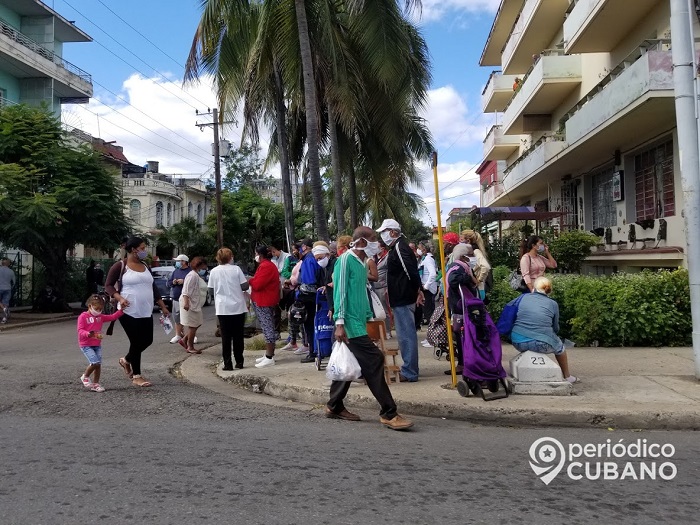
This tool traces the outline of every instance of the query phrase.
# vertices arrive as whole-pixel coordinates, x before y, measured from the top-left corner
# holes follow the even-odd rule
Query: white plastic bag
[[[162,326],[164,330],[165,334],[169,334],[172,332],[173,328],[172,321],[171,323],[170,318],[163,315],[161,315],[160,318],[160,323]]]
[[[357,379],[361,376],[361,368],[357,360],[348,347],[344,342],[336,341],[333,346],[332,352],[326,368],[326,375],[329,380],[334,381],[351,381]]]

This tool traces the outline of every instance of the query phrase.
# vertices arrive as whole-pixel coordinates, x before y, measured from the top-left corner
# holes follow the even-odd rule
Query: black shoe
[[[242,369],[243,367],[243,363],[236,363],[235,368],[238,369]]]
[[[224,365],[222,369],[224,371],[231,371],[233,370],[233,366],[231,365]]]
[[[316,360],[316,356],[314,355],[309,354],[299,361],[302,363],[314,363]]]

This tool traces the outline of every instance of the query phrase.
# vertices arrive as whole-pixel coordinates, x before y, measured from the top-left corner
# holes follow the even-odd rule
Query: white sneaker
[[[427,340],[425,340],[421,343],[423,345],[421,346],[428,348],[426,347],[431,347],[434,345],[430,344]]]
[[[264,354],[262,357],[256,358],[256,361],[254,362],[258,363],[262,362],[262,361],[267,358],[266,357]]]
[[[298,348],[297,344],[294,344],[290,342],[281,348],[281,350],[286,351],[296,350]]]
[[[81,382],[82,383],[84,387],[89,388],[93,386],[91,379],[83,374],[80,378]]]
[[[573,384],[578,383],[580,382],[580,378],[574,376],[570,376],[566,378],[566,381]]]
[[[90,390],[94,392],[103,392],[106,390],[98,383],[94,383],[93,385],[92,383]]]
[[[309,348],[306,346],[300,346],[302,347],[298,347],[293,353],[296,355],[307,355],[309,352]]]
[[[175,344],[179,342],[182,338],[181,336],[177,335],[175,335],[170,341],[169,340],[170,344]]]
[[[386,337],[386,339],[392,339],[392,335],[391,334],[387,334]]]
[[[195,336],[193,342],[193,344],[197,344],[198,343],[198,339],[197,336]]]
[[[265,355],[260,362],[255,365],[256,368],[262,368],[275,365],[275,361],[273,356],[273,358],[267,358]]]

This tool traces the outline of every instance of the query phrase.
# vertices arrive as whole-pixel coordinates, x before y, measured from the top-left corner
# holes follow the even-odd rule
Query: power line
[[[138,34],[152,45],[157,49],[164,55],[173,61],[174,63],[183,68],[183,72],[185,67],[185,66],[179,62],[167,53],[161,48],[153,42],[146,36],[124,19],[108,6],[101,0],[97,1],[102,5],[120,20]]]
[[[62,1],[87,21],[117,44],[154,71],[164,79],[167,80],[166,76],[158,70],[146,62],[110,35],[99,26],[93,22],[78,10],[66,0]],[[127,61],[119,55],[108,48],[100,42],[93,38],[93,42],[97,44],[131,68],[148,78],[150,76],[135,66]],[[155,83],[169,94],[176,97],[184,103],[188,105],[193,109],[197,109],[198,108],[171,91],[165,88],[163,84]],[[178,86],[178,89],[187,95],[201,105],[207,105]]]

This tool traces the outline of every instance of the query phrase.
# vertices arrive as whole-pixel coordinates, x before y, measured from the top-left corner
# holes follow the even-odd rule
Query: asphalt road
[[[77,380],[86,364],[77,346],[74,323],[68,322],[0,333],[0,521],[1,525],[101,523],[197,524],[221,522],[241,524],[506,523],[546,524],[649,523],[699,523],[700,445],[696,432],[628,432],[599,430],[487,427],[440,419],[417,418],[414,430],[400,434],[379,426],[376,412],[359,411],[365,421],[354,423],[324,419],[320,408],[296,405],[292,408],[251,402],[251,395],[238,396],[233,386],[223,395],[175,378],[169,371],[185,354],[156,327],[156,343],[144,355],[144,373],[155,385],[149,389],[132,388],[116,362],[125,353],[126,341],[120,328],[105,342],[103,384],[108,391],[101,394],[86,391]],[[674,445],[674,456],[656,461],[673,463],[678,474],[672,479],[638,480],[569,480],[564,471],[546,486],[531,469],[529,450],[534,441],[547,435],[568,444],[637,442]],[[202,329],[201,340],[214,342],[212,321]],[[588,459],[587,462],[616,462],[621,473],[626,459]],[[630,467],[640,473],[639,459]],[[212,308],[206,308],[205,318],[213,316]]]

